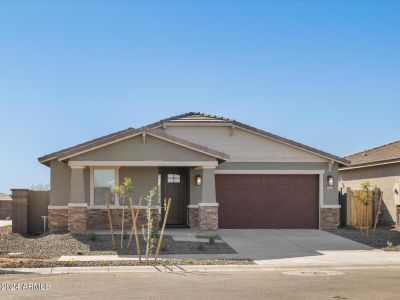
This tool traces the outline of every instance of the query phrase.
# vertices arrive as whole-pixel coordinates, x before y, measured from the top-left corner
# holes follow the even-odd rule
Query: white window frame
[[[105,204],[101,205],[95,205],[94,200],[94,170],[103,169],[105,169],[114,170],[115,174],[115,185],[119,186],[119,168],[121,167],[90,167],[90,206],[93,207],[105,207]],[[120,207],[119,199],[117,195],[116,196],[114,205],[110,205],[110,207]]]

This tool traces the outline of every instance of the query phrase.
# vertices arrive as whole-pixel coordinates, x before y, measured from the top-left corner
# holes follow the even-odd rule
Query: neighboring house
[[[136,205],[140,195],[145,195],[154,186],[160,187],[162,203],[169,198],[173,200],[167,222],[168,226],[198,227],[202,230],[214,230],[218,228],[309,228],[336,227],[339,222],[338,187],[338,168],[348,164],[347,160],[226,118],[198,113],[189,113],[173,117],[136,129],[130,128],[41,157],[39,161],[51,169],[51,182],[49,216],[50,229],[68,229],[72,231],[84,231],[88,229],[108,228],[107,212],[103,198],[113,184],[120,184],[126,176],[134,182],[134,200]],[[155,202],[152,208],[157,225],[162,220],[164,211]],[[121,203],[116,199],[111,207],[114,215],[121,216]]]
[[[12,216],[12,208],[11,204],[12,204],[10,196],[2,193],[0,193],[0,220],[13,217]]]
[[[400,141],[392,143],[351,155],[345,158],[351,162],[350,166],[340,168],[340,187],[344,189],[349,188],[360,191],[362,182],[368,181],[371,185],[379,188],[383,193],[383,201],[381,211],[380,221],[385,222],[397,222],[397,206],[400,205],[399,201],[400,183]]]

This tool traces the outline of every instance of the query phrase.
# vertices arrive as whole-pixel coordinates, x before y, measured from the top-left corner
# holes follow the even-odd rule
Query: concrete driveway
[[[275,266],[295,266],[330,265],[334,266],[343,265],[354,265],[387,264],[400,263],[400,256],[396,253],[392,253],[381,251],[336,235],[320,230],[269,230],[265,229],[249,230],[225,229],[227,230],[218,230],[218,235],[233,248],[238,252],[238,257],[253,259],[259,264]]]

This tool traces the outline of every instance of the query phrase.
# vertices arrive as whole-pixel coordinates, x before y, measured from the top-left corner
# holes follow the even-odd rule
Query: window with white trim
[[[105,198],[107,194],[109,198],[110,205],[117,205],[116,200],[112,191],[112,186],[116,185],[116,169],[98,169],[94,168],[93,171],[93,195],[94,205],[105,205]]]

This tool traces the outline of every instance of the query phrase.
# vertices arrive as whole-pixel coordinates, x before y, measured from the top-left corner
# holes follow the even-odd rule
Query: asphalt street
[[[5,289],[19,286],[21,290],[0,290],[0,299],[145,299],[309,299],[399,299],[400,289],[400,269],[394,269],[317,270],[311,272],[297,271],[293,274],[286,271],[251,271],[217,272],[213,271],[201,272],[181,272],[165,273],[161,272],[127,273],[91,273],[48,275],[26,274],[17,274],[0,275],[0,283],[10,283]],[[43,289],[33,291],[28,288],[31,283],[36,283],[36,287]]]

